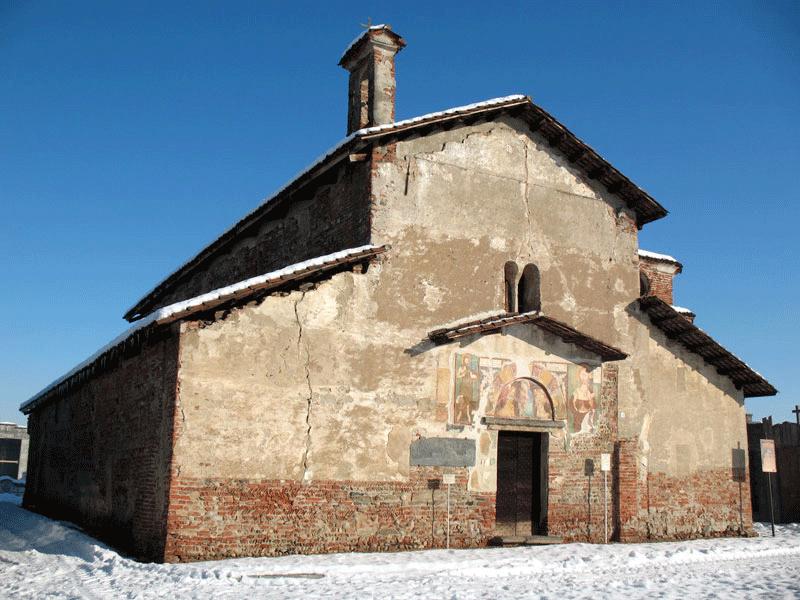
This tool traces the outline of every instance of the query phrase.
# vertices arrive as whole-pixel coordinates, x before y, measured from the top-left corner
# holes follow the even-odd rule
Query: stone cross
[[[790,411],[793,412],[796,416],[798,425],[800,425],[800,407],[797,405],[796,405],[794,410]]]

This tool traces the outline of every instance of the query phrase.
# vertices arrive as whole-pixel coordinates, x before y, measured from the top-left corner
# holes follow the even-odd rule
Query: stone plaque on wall
[[[476,445],[474,440],[446,438],[422,438],[411,443],[410,450],[410,466],[463,467],[475,466]]]

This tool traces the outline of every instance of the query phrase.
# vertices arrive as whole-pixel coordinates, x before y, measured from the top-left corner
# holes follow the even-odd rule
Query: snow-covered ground
[[[142,564],[128,559],[66,524],[48,520],[17,507],[17,497],[0,495],[0,599],[80,599],[155,598],[178,599],[345,598],[416,598],[457,599],[486,598],[619,599],[652,598],[681,599],[800,598],[800,525],[776,526],[776,538],[771,537],[770,526],[757,526],[762,538],[706,540],[679,543],[590,545],[582,544],[505,549],[441,550],[397,553],[343,554],[231,560],[175,565]]]

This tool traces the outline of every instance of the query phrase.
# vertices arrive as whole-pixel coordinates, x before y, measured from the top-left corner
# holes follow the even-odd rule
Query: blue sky
[[[675,303],[697,313],[696,324],[767,378],[781,393],[776,397],[746,402],[756,418],[795,419],[789,410],[800,403],[800,371],[795,349],[800,333],[797,241],[800,222],[800,8],[799,0],[722,2],[387,2],[157,2],[0,0],[0,282],[0,421],[25,422],[17,407],[126,329],[122,314],[152,287],[346,134],[347,72],[336,65],[343,51],[367,21],[390,24],[409,44],[397,57],[397,119],[516,93],[527,94],[669,210],[671,214],[641,230],[640,247],[676,257],[685,267],[676,280]]]

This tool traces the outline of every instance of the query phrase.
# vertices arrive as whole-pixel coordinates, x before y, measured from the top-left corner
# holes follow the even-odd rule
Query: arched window
[[[504,292],[505,310],[509,313],[517,312],[517,283],[518,267],[515,262],[511,261],[505,262],[504,273]]]
[[[519,312],[523,313],[541,310],[540,281],[540,275],[538,267],[533,264],[527,264],[523,270],[522,275],[519,280],[517,298]]]

